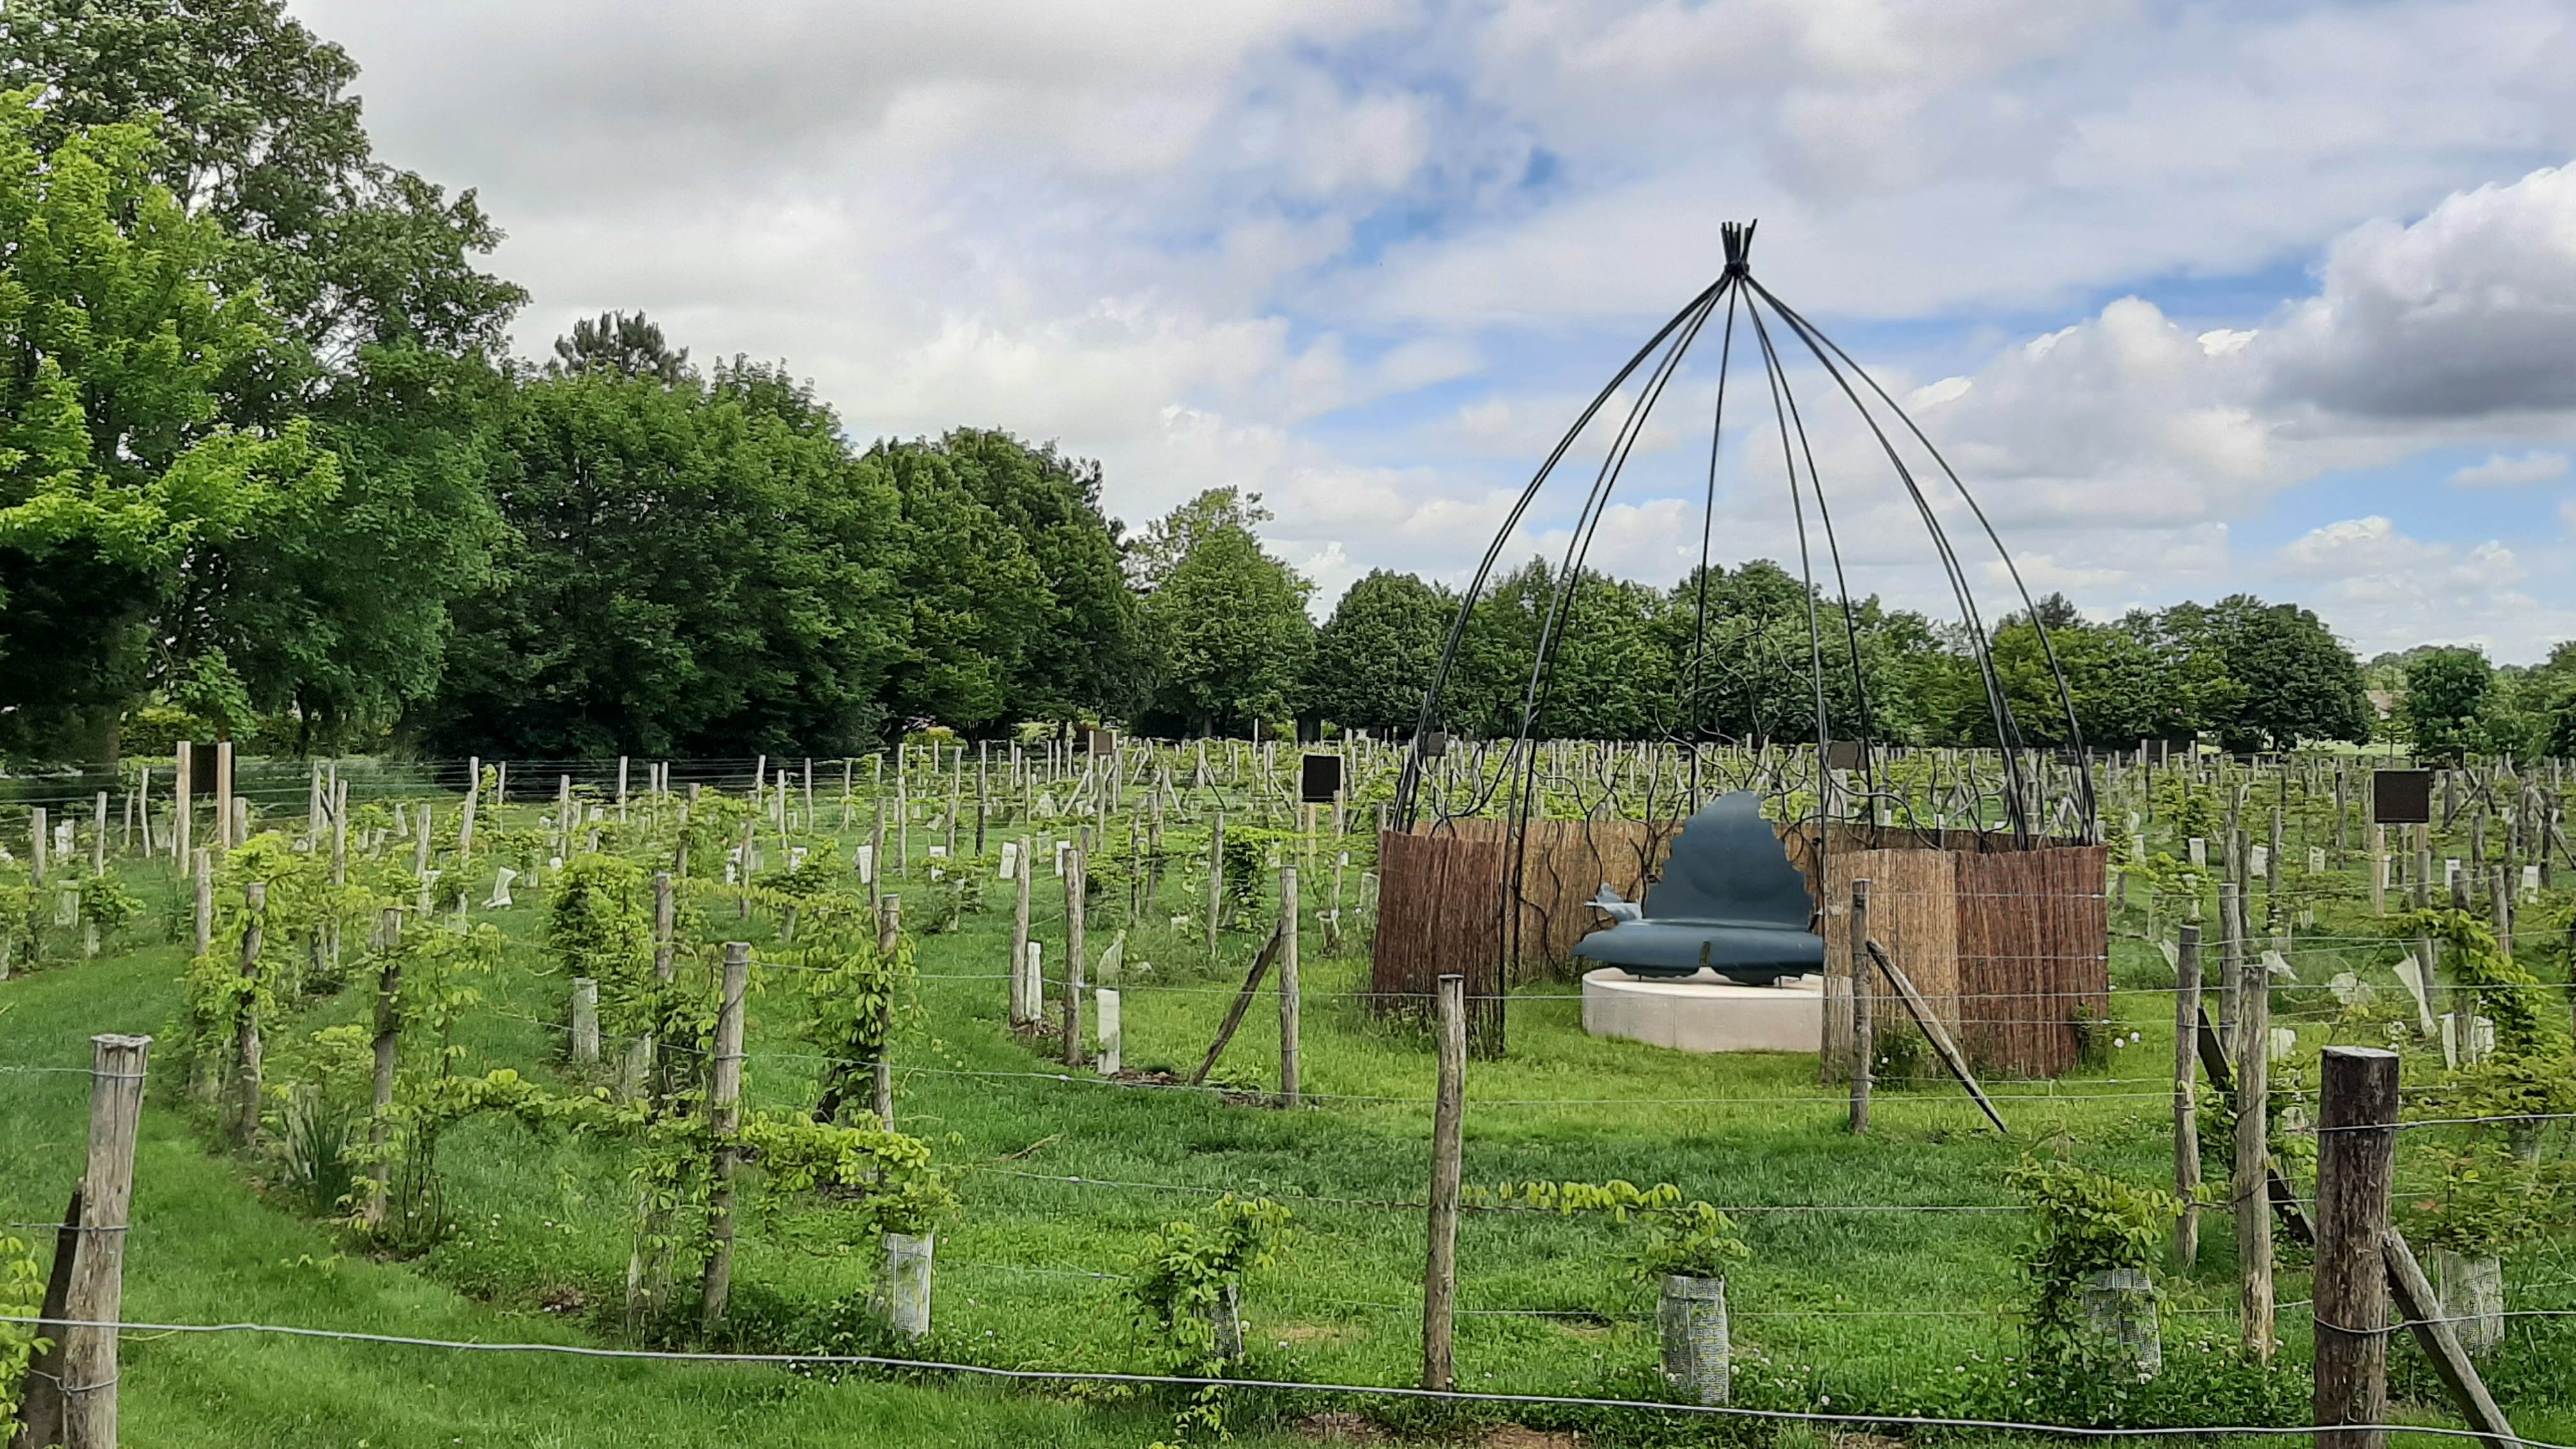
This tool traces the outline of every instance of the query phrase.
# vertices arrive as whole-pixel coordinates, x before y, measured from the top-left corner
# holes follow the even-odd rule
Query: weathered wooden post
[[[2238,961],[2238,1028],[2234,1045],[2236,1089],[2235,1152],[2232,1185],[2241,1279],[2241,1321],[2245,1343],[2263,1362],[2269,1362],[2277,1345],[2274,1317],[2274,1262],[2269,1182],[2268,1097],[2270,1026],[2268,969],[2258,955]]]
[[[373,1072],[369,1133],[370,1183],[362,1220],[371,1228],[382,1226],[387,1211],[391,1166],[388,1155],[392,1104],[398,1058],[400,1026],[399,993],[401,976],[400,935],[403,916],[398,908],[385,908],[380,915],[379,979],[374,1011]]]
[[[236,1018],[236,1062],[238,1095],[235,1136],[245,1144],[254,1140],[258,1132],[263,1050],[257,1000],[257,989],[263,945],[266,883],[252,882],[245,884],[245,914],[240,959],[243,996]]]
[[[750,947],[746,942],[727,942],[723,961],[711,1089],[711,1125],[716,1145],[707,1229],[710,1243],[703,1281],[702,1329],[711,1334],[724,1319],[729,1293],[735,1229],[733,1217],[740,1149],[734,1139],[739,1132],[744,1030],[743,1016]]]
[[[132,1196],[135,1152],[150,1036],[101,1035],[93,1037],[92,1095],[87,1158],[82,1184],[79,1241],[61,1331],[61,1442],[65,1449],[117,1449],[119,1438],[119,1335],[115,1325],[122,1313],[122,1273]]]
[[[1066,989],[1061,1018],[1063,1064],[1078,1067],[1083,1059],[1080,1006],[1087,964],[1085,933],[1087,851],[1090,828],[1081,829],[1073,848],[1067,852],[1065,881],[1067,922]]]
[[[1207,917],[1205,927],[1206,948],[1211,960],[1215,959],[1218,943],[1218,933],[1224,900],[1224,811],[1220,809],[1215,812],[1212,825],[1209,864],[1210,876],[1207,900]]]
[[[196,786],[193,742],[182,740],[175,744],[174,813],[172,831],[172,859],[185,866],[195,860],[193,838],[193,796]]]
[[[2332,1045],[2323,1052],[2318,1152],[2313,1304],[2315,1355],[2314,1422],[2321,1426],[2382,1424],[2386,1418],[2387,1271],[2382,1244],[2388,1234],[2400,1063],[2396,1052]],[[2317,1433],[2317,1449],[2384,1449],[2388,1437],[2381,1430],[2361,1429]]]
[[[893,1096],[890,1055],[894,1013],[894,1003],[890,994],[879,1004],[876,1033],[879,1044],[872,1067],[872,1108],[882,1127],[893,1128]],[[899,949],[901,929],[900,896],[888,895],[882,900],[877,917],[879,954],[888,964],[894,960]]]
[[[2196,1199],[2202,1176],[2198,1134],[2196,1062],[2202,997],[2201,933],[2198,925],[2187,924],[2180,926],[2177,953],[2176,1030],[2174,1070],[2174,1163],[2176,1191],[2183,1206],[2176,1222],[2175,1256],[2178,1269],[2189,1271],[2197,1262],[2199,1235]]]
[[[1282,863],[1280,881],[1281,894],[1279,979],[1281,1106],[1292,1109],[1302,1105],[1301,1078],[1301,991],[1298,954],[1300,901],[1297,865],[1292,860]]]
[[[1463,1177],[1463,1079],[1466,1056],[1464,976],[1446,973],[1437,980],[1438,1081],[1433,1124],[1433,1156],[1428,1208],[1428,1242],[1424,1300],[1424,1353],[1422,1388],[1445,1391],[1454,1387],[1454,1304],[1457,1272],[1456,1237]]]
[[[216,816],[215,853],[219,858],[238,841],[234,840],[233,782],[234,751],[231,740],[217,741],[214,776],[214,800]]]
[[[1852,1070],[1848,1129],[1855,1134],[1868,1133],[1875,1064],[1873,965],[1868,956],[1870,880],[1857,878],[1852,884],[1850,915],[1852,1029]]]

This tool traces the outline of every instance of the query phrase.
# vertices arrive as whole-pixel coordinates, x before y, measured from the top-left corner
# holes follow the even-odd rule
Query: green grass
[[[1114,1282],[1147,1235],[1227,1191],[1276,1197],[1298,1215],[1289,1259],[1248,1290],[1257,1375],[1399,1385],[1417,1378],[1430,1094],[1436,1074],[1426,1038],[1363,1012],[1364,960],[1324,954],[1307,927],[1304,1077],[1313,1105],[1294,1113],[1194,1093],[1058,1080],[1050,1043],[1018,1039],[1003,1024],[1008,896],[994,888],[980,911],[921,943],[920,1023],[903,1048],[897,1119],[961,1166],[960,1210],[939,1228],[936,1331],[922,1353],[1001,1366],[1118,1370],[1147,1367]],[[2142,1183],[2169,1180],[2170,995],[2117,994],[2117,1023],[2144,1040],[2059,1083],[1990,1083],[2014,1132],[2002,1140],[1946,1081],[1884,1090],[1869,1138],[1844,1132],[1842,1089],[1820,1086],[1808,1056],[1693,1056],[1583,1035],[1570,985],[1544,984],[1513,1005],[1510,1056],[1468,1070],[1467,1180],[1666,1181],[1725,1208],[2005,1207],[2001,1173],[2025,1151],[2060,1151]],[[563,1360],[273,1339],[179,1335],[132,1340],[123,1383],[129,1441],[153,1445],[707,1444],[1145,1444],[1169,1428],[1160,1408],[997,1388],[812,1382],[772,1369]],[[267,1164],[214,1151],[164,1077],[144,1118],[127,1303],[130,1318],[174,1322],[258,1321],[456,1339],[612,1343],[632,1224],[625,1162],[610,1146],[482,1119],[449,1134],[440,1151],[456,1232],[418,1261],[374,1262],[261,1186]],[[1897,1400],[1975,1360],[2015,1353],[2017,1213],[1748,1211],[1738,1218],[1754,1257],[1729,1280],[1741,1373],[1762,1361],[1846,1407]],[[1535,1394],[1598,1393],[1632,1382],[1655,1358],[1648,1298],[1622,1271],[1634,1225],[1529,1214],[1469,1214],[1461,1231],[1461,1386]],[[0,984],[0,1064],[82,1066],[94,1031],[166,1031],[176,1014],[180,950],[153,946]],[[1147,926],[1128,946],[1125,1053],[1130,1067],[1188,1069],[1206,1048],[1257,938],[1230,932],[1211,961],[1193,936]],[[0,1219],[55,1217],[79,1170],[84,1079],[0,1072]],[[817,1216],[797,1208],[747,1220],[735,1273],[743,1315],[808,1313],[869,1288],[871,1252],[799,1247]],[[565,983],[533,948],[517,947],[460,1030],[464,1070],[506,1065],[578,1079],[559,1060]],[[811,1102],[814,1048],[782,1034],[784,978],[773,974],[753,1001],[745,1091],[756,1106]],[[2195,1273],[2164,1276],[2170,1343],[2233,1329],[2232,1235],[2213,1217]],[[1230,1048],[1222,1075],[1268,1087],[1278,1062],[1275,998],[1266,992]],[[2576,1278],[2564,1243],[2512,1262],[2517,1283]],[[2532,1437],[2576,1438],[2564,1393],[2516,1419]],[[2140,942],[2121,943],[2118,979],[2146,988],[2164,968]],[[1042,873],[1038,934],[1061,960],[1061,894]],[[278,1034],[361,1017],[353,991]],[[2306,1355],[2304,1313],[2282,1313],[2288,1355]],[[498,917],[517,940],[533,937],[532,909]],[[1205,891],[1185,877],[1172,883],[1167,914]],[[2304,1273],[2284,1270],[2279,1298],[2305,1299]],[[728,911],[701,924],[711,940],[740,930]],[[2305,1051],[2331,1031],[2303,1026]]]

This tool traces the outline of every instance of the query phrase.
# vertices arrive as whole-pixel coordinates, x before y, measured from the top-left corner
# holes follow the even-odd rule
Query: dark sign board
[[[1449,736],[1445,731],[1435,731],[1422,732],[1416,738],[1417,753],[1423,758],[1441,758],[1445,756],[1449,743]]]
[[[1342,759],[1336,754],[1306,754],[1301,759],[1301,801],[1308,803],[1331,803],[1336,797],[1342,784]]]
[[[2402,770],[2380,769],[2373,772],[2372,821],[2378,824],[2420,824],[2431,822],[2432,771],[2423,769]]]
[[[1117,740],[1113,731],[1100,729],[1087,730],[1087,750],[1091,755],[1104,756],[1115,753],[1117,748]]]
[[[1865,767],[1867,746],[1863,741],[1837,740],[1827,742],[1825,752],[1827,768],[1835,770],[1859,770]]]

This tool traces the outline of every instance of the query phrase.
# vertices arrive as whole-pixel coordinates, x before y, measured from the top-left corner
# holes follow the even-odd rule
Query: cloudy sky
[[[2309,604],[2364,653],[2439,639],[2530,661],[2576,625],[2576,0],[2157,3],[2147,0],[949,0],[931,3],[294,0],[297,14],[353,54],[380,152],[451,186],[474,186],[510,235],[497,265],[535,294],[516,345],[538,356],[575,315],[641,307],[698,356],[783,358],[833,402],[859,439],[994,425],[1104,461],[1111,509],[1134,525],[1208,485],[1241,484],[1267,495],[1275,546],[1332,594],[1376,565],[1463,578],[1556,438],[1635,348],[1720,271],[1719,222],[1760,218],[1753,272],[1864,362],[1951,459],[2030,581],[2099,613],[2245,589]],[[1717,375],[1714,322],[1647,422],[1590,550],[1596,564],[1669,583],[1697,556]],[[1927,607],[1947,597],[1920,519],[1826,377],[1791,366],[1853,584]],[[1740,337],[1718,465],[1715,558],[1796,557],[1778,436],[1758,358]],[[1508,558],[1558,548],[1613,430],[1588,433],[1510,542]],[[2003,597],[1991,554],[1962,549],[1982,597]]]

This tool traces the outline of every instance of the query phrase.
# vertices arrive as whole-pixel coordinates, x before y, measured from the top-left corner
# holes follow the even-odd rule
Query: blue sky
[[[1988,506],[2027,577],[2098,613],[2246,590],[2309,604],[2361,651],[2461,640],[2521,661],[2576,633],[2576,169],[2576,0],[2163,4],[2134,0],[1157,0],[848,5],[762,0],[722,7],[598,0],[401,6],[297,0],[296,11],[360,62],[370,124],[389,158],[479,194],[510,235],[498,265],[534,292],[517,344],[535,355],[578,314],[643,308],[700,356],[785,357],[866,437],[996,424],[1104,461],[1111,508],[1136,523],[1211,485],[1262,491],[1274,546],[1332,595],[1370,566],[1461,576],[1546,448],[1640,339],[1717,272],[1719,221],[1760,217],[1755,274],[1823,325],[1903,398]],[[1593,547],[1596,563],[1669,581],[1696,543],[1710,371],[1677,378]],[[1861,586],[1937,610],[1941,582],[1921,533],[1848,419],[1814,408],[1821,470]],[[1776,454],[1731,438],[1717,526],[1721,560],[1793,548]],[[1566,514],[1551,492],[1507,556],[1549,547]]]

